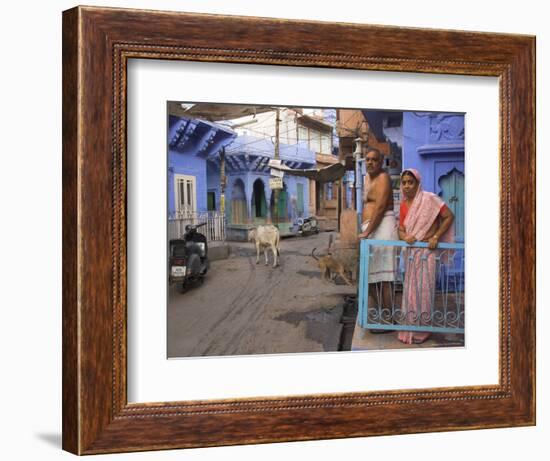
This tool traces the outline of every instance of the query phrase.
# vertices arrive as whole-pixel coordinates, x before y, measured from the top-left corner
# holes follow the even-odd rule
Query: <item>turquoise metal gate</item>
[[[428,249],[427,243],[420,242],[410,245],[403,241],[389,241],[366,239],[360,243],[360,262],[358,312],[358,323],[362,328],[450,333],[464,333],[465,314],[464,309],[464,244],[456,244],[440,243],[435,251]],[[378,249],[385,249],[386,253],[390,252],[394,262],[394,282],[371,283],[369,294],[369,265],[373,264]]]

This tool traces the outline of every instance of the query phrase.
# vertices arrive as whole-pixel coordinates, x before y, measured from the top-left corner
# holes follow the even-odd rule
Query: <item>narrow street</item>
[[[340,280],[330,283],[322,280],[316,261],[311,256],[312,249],[316,248],[316,256],[326,254],[329,240],[329,232],[306,237],[294,237],[281,240],[281,253],[279,267],[271,267],[272,256],[269,251],[270,265],[265,267],[263,253],[257,265],[254,244],[246,242],[231,242],[231,256],[227,259],[213,262],[203,284],[194,287],[180,294],[175,286],[170,287],[168,310],[168,357],[212,356],[338,351],[342,329],[341,321],[345,295],[355,294],[356,286],[347,286]]]

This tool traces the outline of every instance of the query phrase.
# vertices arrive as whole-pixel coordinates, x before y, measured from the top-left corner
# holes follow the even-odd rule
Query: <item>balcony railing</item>
[[[412,246],[403,241],[390,241],[366,239],[360,243],[360,273],[359,277],[358,324],[365,329],[419,331],[449,333],[464,333],[465,316],[464,305],[464,244],[440,243],[436,250],[430,250],[427,243],[415,242]],[[374,283],[371,276],[369,291],[369,265],[379,265],[383,260],[384,270],[393,269],[393,281],[385,281]]]

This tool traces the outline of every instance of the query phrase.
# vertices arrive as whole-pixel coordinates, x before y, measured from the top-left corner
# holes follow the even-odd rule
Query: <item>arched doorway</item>
[[[233,185],[231,196],[231,224],[242,224],[246,223],[247,213],[247,207],[244,183],[241,179],[236,179]]]
[[[267,207],[265,193],[265,186],[263,181],[258,178],[253,184],[253,191],[252,195],[251,204],[252,216],[255,221],[259,221],[264,222],[267,216]]]

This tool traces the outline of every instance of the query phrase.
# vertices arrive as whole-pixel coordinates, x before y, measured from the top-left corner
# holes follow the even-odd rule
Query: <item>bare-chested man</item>
[[[365,178],[363,201],[363,210],[361,232],[358,237],[381,240],[399,240],[394,212],[393,193],[389,174],[382,168],[383,156],[379,150],[374,148],[369,148],[365,158],[367,174]],[[387,314],[391,315],[393,302],[392,297],[392,283],[395,278],[395,260],[393,247],[371,246],[372,257],[369,262],[369,288],[370,306],[382,307],[385,311],[386,315],[376,321],[385,320],[392,323]],[[388,332],[391,330],[371,330],[371,332]]]

